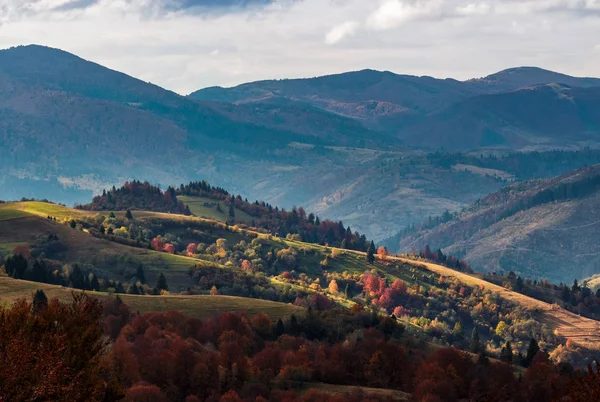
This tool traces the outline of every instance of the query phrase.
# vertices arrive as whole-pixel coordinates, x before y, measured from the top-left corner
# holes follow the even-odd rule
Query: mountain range
[[[232,88],[206,88],[185,97],[62,51],[38,46],[24,46],[0,51],[0,199],[47,198],[69,204],[85,201],[103,189],[132,179],[150,180],[164,186],[203,178],[251,199],[260,199],[289,208],[296,204],[327,218],[340,220],[377,241],[445,210],[456,211],[516,180],[562,174],[590,163],[600,163],[600,155],[590,150],[584,159],[577,149],[597,144],[600,132],[598,122],[600,79],[578,78],[531,67],[508,69],[484,78],[462,81],[411,76],[368,70],[302,80],[261,81]],[[562,153],[529,153],[513,155],[513,151],[557,149],[568,149]],[[494,162],[479,158],[492,154],[499,158]]]

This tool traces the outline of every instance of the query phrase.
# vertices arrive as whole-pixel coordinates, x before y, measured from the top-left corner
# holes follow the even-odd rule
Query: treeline
[[[123,211],[128,209],[137,210],[146,210],[158,212],[165,212],[191,215],[190,210],[181,202],[177,200],[175,188],[169,187],[164,192],[158,187],[154,186],[147,182],[134,181],[126,182],[122,187],[118,188],[114,186],[109,191],[103,190],[103,194],[94,197],[90,204],[78,206],[79,209],[99,211]]]
[[[69,400],[142,402],[147,401],[240,401],[306,402],[313,401],[391,401],[392,393],[381,392],[380,396],[356,391],[349,394],[331,395],[312,390],[305,392],[295,392],[297,383],[309,388],[311,383],[320,383],[381,388],[410,393],[414,401],[549,401],[566,400],[574,402],[600,399],[600,371],[577,372],[568,364],[552,365],[545,353],[532,345],[528,369],[517,377],[510,362],[493,363],[482,353],[477,357],[453,348],[440,348],[433,352],[426,350],[416,342],[401,335],[402,330],[388,318],[381,319],[363,312],[352,314],[335,311],[323,313],[308,311],[306,316],[274,321],[265,314],[255,315],[224,313],[204,321],[173,312],[144,314],[131,314],[127,306],[118,298],[103,304],[84,295],[74,295],[73,302],[66,304],[50,300],[39,290],[32,303],[20,301],[10,308],[0,306],[0,400]]]
[[[537,151],[529,152],[513,152],[505,155],[483,154],[476,156],[459,153],[434,152],[426,156],[430,163],[448,169],[457,164],[474,165],[482,168],[493,169],[509,173],[519,180],[525,180],[558,176],[583,167],[600,164],[600,149],[595,149],[587,148],[575,151],[555,150],[544,152]]]
[[[190,196],[200,196],[224,201],[228,208],[230,218],[234,218],[236,209],[245,212],[253,218],[251,226],[269,231],[273,235],[284,237],[291,235],[298,235],[301,241],[360,251],[366,251],[369,245],[366,237],[357,232],[352,232],[351,227],[345,227],[343,223],[326,220],[321,221],[319,217],[311,213],[307,213],[303,208],[293,208],[290,212],[264,202],[250,202],[240,196],[233,196],[221,188],[212,186],[205,181],[199,181],[180,186],[176,194]]]

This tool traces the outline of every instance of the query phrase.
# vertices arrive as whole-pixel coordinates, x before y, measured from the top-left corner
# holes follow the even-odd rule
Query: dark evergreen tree
[[[71,287],[78,289],[85,289],[85,281],[83,273],[81,269],[78,264],[75,264],[72,268],[70,273],[69,278],[71,285]]]
[[[35,314],[39,314],[47,307],[48,303],[48,299],[44,291],[42,290],[37,290],[34,295],[33,297],[32,304],[32,310]]]
[[[290,319],[290,331],[291,335],[296,336],[300,333],[300,325],[298,322],[297,318],[293,313]]]
[[[473,329],[469,348],[472,353],[480,353],[481,349],[481,347],[480,338],[476,327]]]
[[[507,341],[505,345],[505,346],[502,347],[500,354],[500,360],[507,363],[512,363],[513,359],[513,355],[512,346],[510,341]]]
[[[235,216],[235,198],[232,194],[230,201],[228,214],[230,218],[234,218]]]
[[[137,266],[136,273],[136,277],[142,284],[146,283],[146,281],[144,269],[142,264],[140,264]]]
[[[5,269],[7,274],[11,277],[17,279],[23,279],[26,273],[28,266],[28,262],[26,258],[20,254],[7,258],[5,265]]]
[[[168,291],[168,286],[167,281],[162,272],[159,276],[157,283],[156,288],[159,292],[162,290]]]
[[[48,278],[47,277],[47,270],[45,265],[42,261],[36,260],[33,265],[31,273],[31,281],[46,283]]]
[[[134,283],[130,285],[129,290],[129,294],[135,295],[139,295],[139,290],[137,286],[138,285]]]
[[[76,223],[75,220],[70,220],[69,225],[71,228],[75,228],[76,227]]]
[[[92,274],[90,282],[90,289],[94,291],[99,291],[100,289],[99,281],[96,275]]]
[[[278,338],[285,333],[285,328],[282,320],[280,319],[279,319],[276,324],[274,331],[274,334],[276,338]]]
[[[367,260],[369,263],[373,263],[375,260],[374,251],[375,253],[375,247],[373,241],[372,241],[367,250]]]
[[[128,221],[132,221],[133,220],[133,216],[130,209],[128,208],[126,212],[126,215],[125,216]]]
[[[113,235],[114,233],[112,226],[109,226],[107,233],[109,235]]]
[[[116,217],[113,211],[111,211],[109,215],[109,218],[114,219],[116,219]]]
[[[535,356],[540,349],[537,341],[533,338],[531,338],[528,346],[527,353],[524,360],[523,365],[525,367],[529,367]]]
[[[100,234],[104,235],[106,232],[106,230],[104,226],[102,225],[101,224],[99,230]]]

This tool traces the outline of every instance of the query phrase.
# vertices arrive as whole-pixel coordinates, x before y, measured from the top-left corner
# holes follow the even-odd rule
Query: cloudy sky
[[[464,79],[483,76],[508,67],[532,65],[580,76],[600,76],[600,0],[0,0],[0,48],[32,43],[61,48],[85,58],[184,94],[203,87],[215,85],[230,86],[244,82],[271,78],[304,77],[368,68],[411,74]]]

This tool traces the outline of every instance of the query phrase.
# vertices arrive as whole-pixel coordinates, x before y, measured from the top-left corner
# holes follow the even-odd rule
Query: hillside
[[[94,291],[94,282],[78,281],[75,276],[79,265],[84,274],[97,279],[99,294],[121,292],[129,294],[126,301],[142,311],[175,308],[196,316],[207,316],[208,310],[272,308],[276,317],[296,310],[288,304],[264,305],[270,300],[326,311],[337,305],[347,310],[357,304],[382,314],[396,313],[410,335],[423,339],[464,348],[468,346],[468,338],[455,328],[459,318],[465,334],[476,328],[492,354],[498,354],[504,338],[486,335],[493,333],[500,320],[504,321],[514,349],[524,354],[529,337],[534,337],[551,352],[568,337],[582,347],[594,349],[593,329],[598,322],[576,316],[564,310],[494,285],[479,278],[429,263],[380,255],[370,264],[364,253],[303,242],[295,238],[283,239],[206,218],[138,210],[133,210],[133,220],[128,220],[123,211],[116,212],[114,218],[95,211],[76,210],[53,204],[37,202],[3,203],[0,208],[0,259],[4,260],[6,272],[26,279],[39,277],[39,265],[48,272],[48,281]],[[11,300],[19,296],[29,296],[36,285],[8,278],[0,280],[11,291],[3,292]],[[208,293],[268,300],[257,304],[243,299],[223,299],[223,307],[211,307],[214,299],[199,297]],[[13,271],[12,253],[30,255],[27,271]],[[160,285],[160,273],[165,276],[169,292],[151,296]],[[67,288],[40,284],[56,295],[66,295]],[[139,273],[140,263],[143,269],[142,280]],[[51,245],[44,241],[53,238]]]
[[[412,145],[426,147],[440,147],[451,150],[465,150],[483,147],[498,147],[521,148],[545,145],[568,147],[579,145],[597,144],[600,136],[600,87],[581,88],[555,84],[550,84],[523,88],[515,91],[496,94],[476,96],[460,102],[438,113],[431,114],[412,124],[399,134],[404,141]]]
[[[468,261],[474,268],[489,271],[512,271],[521,276],[534,279],[547,278],[555,282],[571,283],[575,279],[580,280],[597,273],[598,257],[599,250],[595,240],[598,236],[598,223],[600,219],[597,215],[600,199],[600,165],[595,165],[550,179],[528,181],[510,185],[484,198],[463,211],[455,218],[434,228],[408,235],[400,243],[401,250],[420,249],[428,245],[433,249],[442,248],[445,253],[460,256]]]

